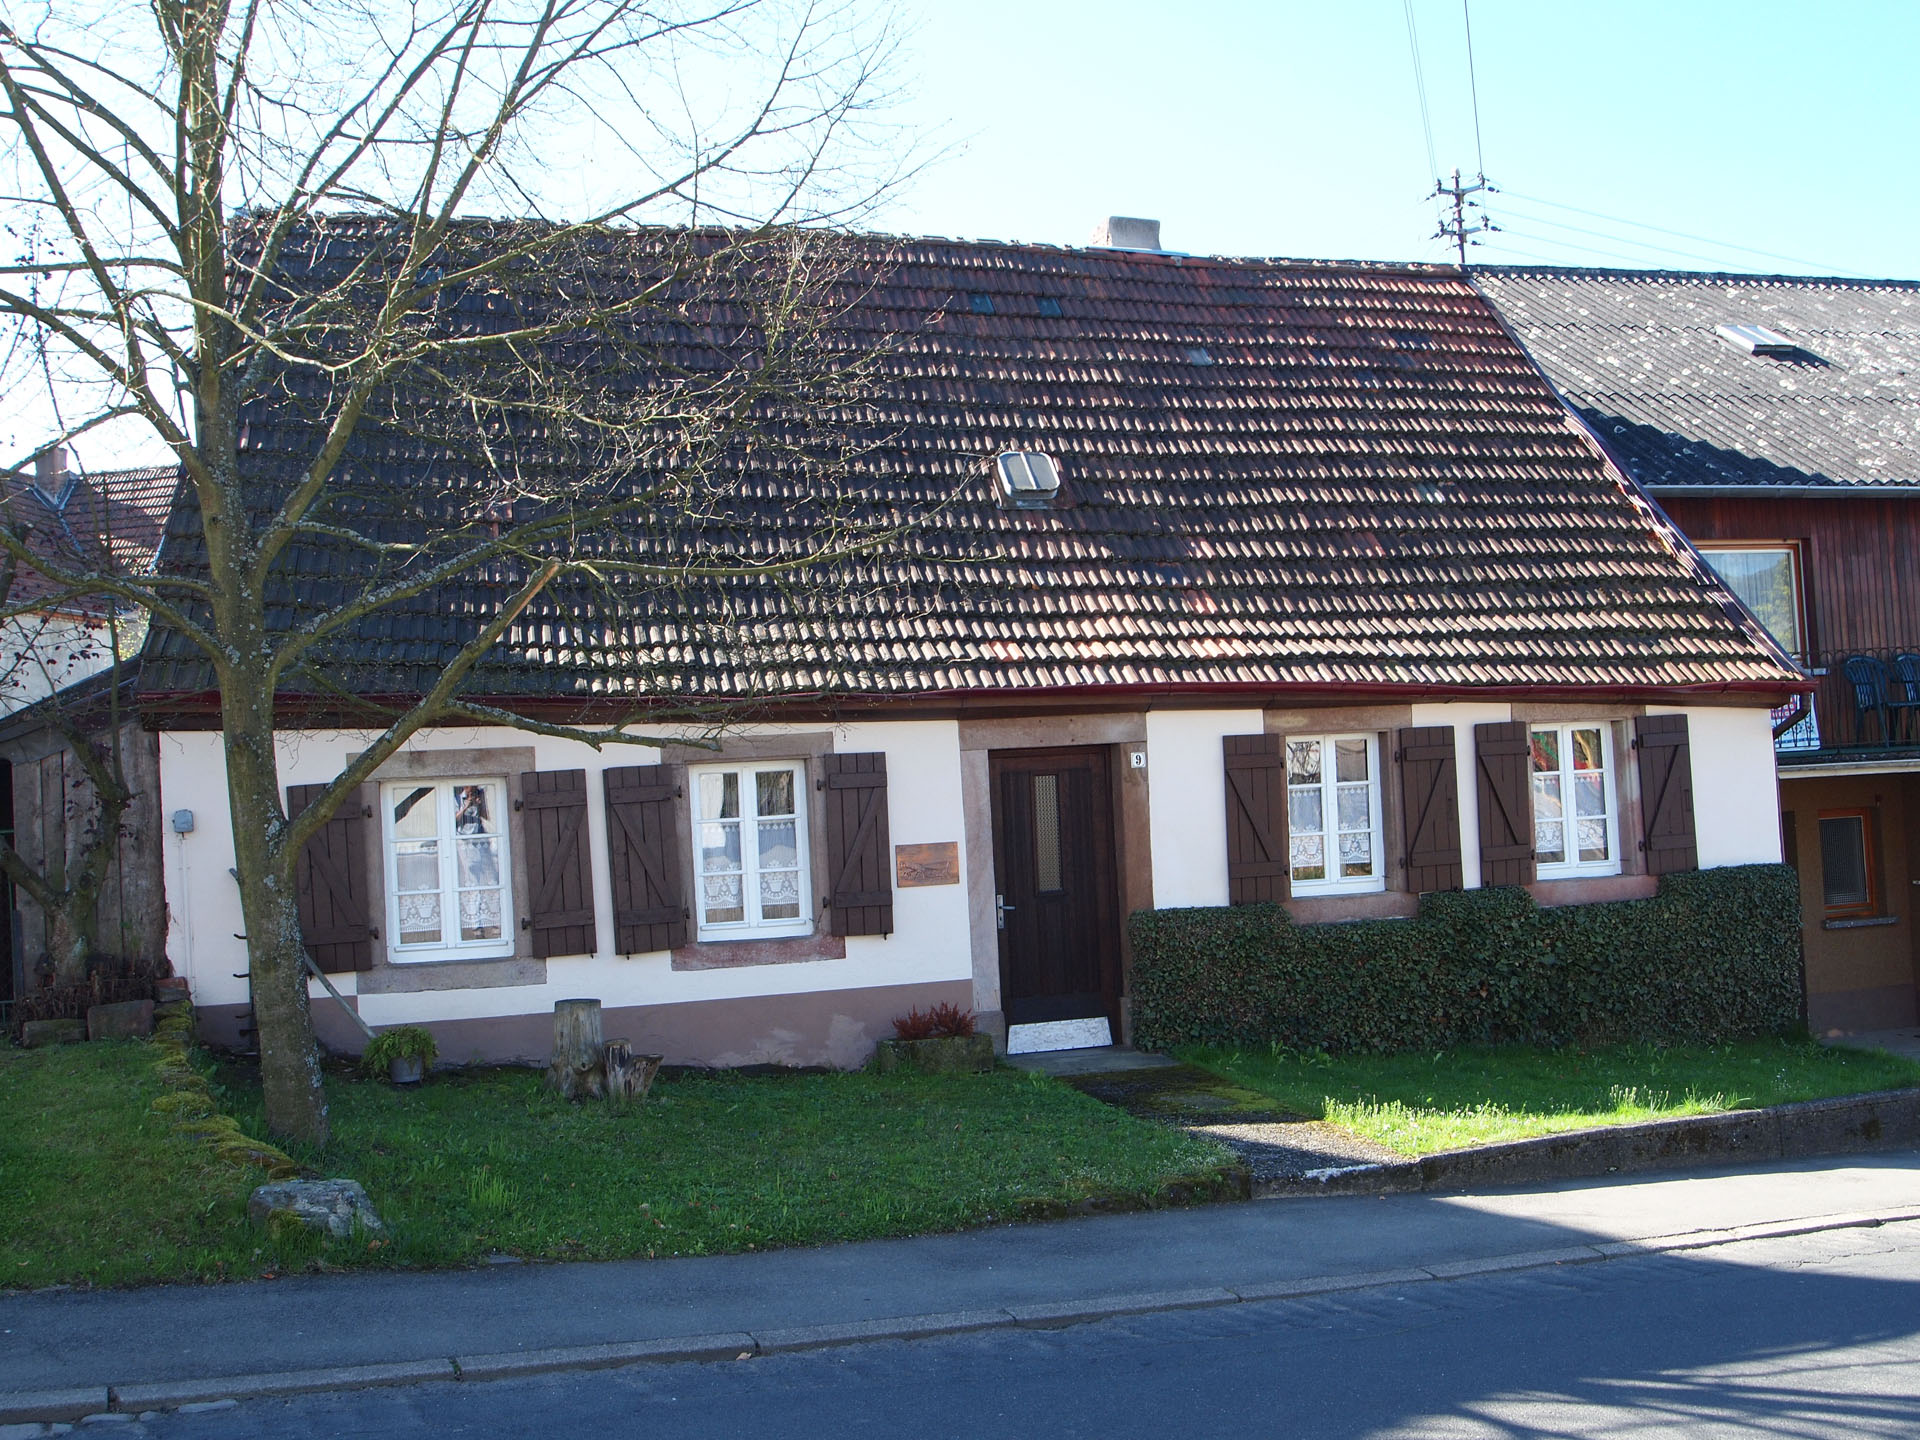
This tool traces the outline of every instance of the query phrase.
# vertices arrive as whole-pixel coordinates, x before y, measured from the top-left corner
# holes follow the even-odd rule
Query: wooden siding
[[[1699,498],[1668,494],[1658,500],[1669,516],[1692,541],[1795,540],[1802,542],[1809,650],[1817,653],[1911,648],[1920,649],[1920,499],[1852,497],[1830,499],[1748,498]]]

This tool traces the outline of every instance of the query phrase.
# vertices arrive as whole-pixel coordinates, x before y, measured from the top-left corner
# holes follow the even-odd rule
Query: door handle
[[[1006,924],[1006,913],[1017,908],[1004,902],[1003,894],[996,894],[996,929],[1004,931]]]

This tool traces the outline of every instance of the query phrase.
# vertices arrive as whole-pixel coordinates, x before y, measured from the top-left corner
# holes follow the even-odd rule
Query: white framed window
[[[1295,896],[1378,891],[1386,888],[1377,736],[1368,734],[1286,738],[1291,889]]]
[[[801,761],[704,766],[691,770],[693,846],[699,871],[698,936],[702,940],[803,934],[811,932],[809,865],[805,818],[806,768]]]
[[[513,954],[511,871],[503,777],[394,781],[381,786],[389,959],[396,962],[499,958]]]
[[[1601,721],[1530,726],[1536,863],[1539,878],[1620,873],[1613,727]]]

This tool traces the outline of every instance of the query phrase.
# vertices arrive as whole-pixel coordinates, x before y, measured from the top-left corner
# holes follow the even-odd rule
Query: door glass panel
[[[1034,776],[1033,797],[1036,890],[1043,892],[1056,892],[1062,890],[1059,828],[1058,777],[1050,773]]]

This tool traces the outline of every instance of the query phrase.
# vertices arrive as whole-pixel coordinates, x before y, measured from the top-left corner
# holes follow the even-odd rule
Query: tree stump
[[[607,1041],[604,1047],[603,1072],[606,1098],[615,1105],[645,1097],[660,1067],[663,1057],[654,1055],[633,1055],[629,1042],[623,1040]]]
[[[556,1001],[554,1008],[554,1049],[547,1075],[548,1083],[569,1100],[604,1094],[605,1074],[605,1047],[602,1035],[602,1005],[596,998]]]

